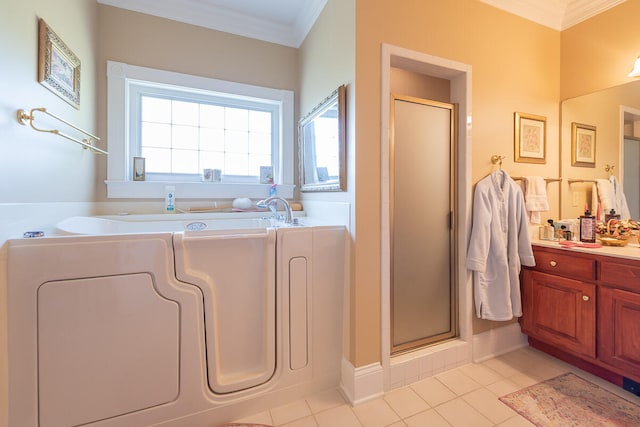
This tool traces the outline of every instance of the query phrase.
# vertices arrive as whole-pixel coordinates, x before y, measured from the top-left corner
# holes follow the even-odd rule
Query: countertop
[[[630,243],[626,246],[622,247],[604,246],[597,248],[563,247],[556,241],[541,240],[537,239],[532,239],[531,241],[532,245],[537,246],[558,249],[568,251],[587,253],[629,259],[640,260],[640,245],[636,243]]]

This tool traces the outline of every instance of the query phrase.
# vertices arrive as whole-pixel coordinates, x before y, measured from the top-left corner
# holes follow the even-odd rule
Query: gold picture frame
[[[515,157],[515,162],[546,164],[546,117],[537,115],[515,112],[514,117],[514,135]]]
[[[133,181],[145,181],[146,177],[145,162],[145,157],[133,157]]]
[[[596,127],[594,126],[572,122],[571,144],[572,160],[572,166],[583,167],[589,167],[594,168],[596,161]]]
[[[38,81],[44,86],[76,108],[80,109],[80,60],[46,23],[43,19],[39,19]]]

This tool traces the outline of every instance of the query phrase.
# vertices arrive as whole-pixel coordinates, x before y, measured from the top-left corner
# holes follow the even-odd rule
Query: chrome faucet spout
[[[276,204],[279,200],[283,204],[285,211],[285,223],[290,224],[292,223],[292,211],[290,206],[286,199],[278,196],[272,196],[256,203],[256,206],[261,207],[269,207]]]

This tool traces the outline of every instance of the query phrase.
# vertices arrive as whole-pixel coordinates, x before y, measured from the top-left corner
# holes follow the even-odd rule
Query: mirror
[[[585,204],[591,206],[593,179],[608,178],[610,172],[621,182],[633,218],[640,219],[640,80],[628,83],[563,101],[561,111],[562,116],[561,155],[561,175],[563,179],[561,198],[561,218],[575,218],[582,214]],[[572,123],[595,126],[595,142],[596,146],[595,167],[586,167],[572,164]]]
[[[299,126],[300,179],[301,191],[307,192],[314,191],[345,191],[346,181],[345,152],[346,148],[345,139],[345,104],[346,88],[342,84],[328,97],[300,121]]]

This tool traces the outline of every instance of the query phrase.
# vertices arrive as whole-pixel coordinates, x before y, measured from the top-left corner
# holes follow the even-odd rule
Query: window
[[[260,167],[271,166],[280,196],[293,197],[293,92],[266,88],[140,67],[109,61],[107,65],[108,89],[108,197],[131,198],[163,198],[165,184],[175,185],[177,198],[199,198],[266,197],[269,193],[269,184],[259,184]],[[146,181],[142,182],[132,180],[133,157],[145,157]],[[222,174],[222,183],[200,182],[203,169],[220,169]]]

